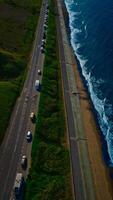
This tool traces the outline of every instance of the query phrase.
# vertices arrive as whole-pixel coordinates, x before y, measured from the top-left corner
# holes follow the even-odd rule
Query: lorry
[[[35,89],[38,91],[40,91],[41,87],[40,82],[41,81],[37,80],[35,82]]]
[[[23,173],[17,173],[16,176],[14,184],[14,196],[16,200],[20,199],[22,195],[24,186],[24,178],[22,174]]]

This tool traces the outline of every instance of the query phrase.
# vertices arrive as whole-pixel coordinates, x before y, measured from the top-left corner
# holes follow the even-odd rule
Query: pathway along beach
[[[78,91],[78,95],[80,104],[80,111],[82,116],[84,131],[86,138],[86,142],[88,149],[90,163],[92,171],[93,178],[94,184],[94,188],[96,195],[96,200],[109,200],[113,199],[113,189],[112,191],[113,182],[112,178],[110,176],[111,172],[113,175],[113,171],[106,166],[104,161],[102,157],[102,146],[100,132],[97,124],[94,115],[92,107],[92,103],[90,99],[89,95],[83,83],[83,81],[81,78],[79,70],[77,64],[75,56],[71,47],[70,48],[73,66],[73,68],[75,75],[76,83]],[[66,28],[69,35],[68,15],[66,8],[63,1],[62,2],[63,13],[64,15]]]

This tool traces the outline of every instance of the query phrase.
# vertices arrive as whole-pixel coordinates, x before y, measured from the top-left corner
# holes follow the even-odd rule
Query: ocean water
[[[113,166],[113,0],[71,0],[64,0],[69,14],[69,23],[71,34],[71,43],[75,53],[79,61],[82,71],[83,76],[84,76],[87,83],[88,88],[93,104],[97,112],[97,116],[98,120],[105,142],[106,146],[106,150],[109,156],[108,165]]]

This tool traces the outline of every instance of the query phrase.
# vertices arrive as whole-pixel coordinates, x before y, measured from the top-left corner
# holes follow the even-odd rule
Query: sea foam
[[[106,80],[98,76],[97,77],[99,78],[96,78],[94,73],[93,72],[96,68],[94,63],[92,61],[92,65],[89,65],[89,58],[87,55],[87,42],[88,34],[87,25],[83,18],[82,13],[79,8],[79,12],[76,8],[77,5],[78,7],[78,3],[73,0],[74,1],[69,0],[65,0],[66,7],[69,14],[69,24],[71,32],[71,44],[74,50],[76,56],[80,64],[82,71],[83,76],[84,76],[87,83],[88,88],[94,107],[97,112],[98,117],[98,121],[105,140],[107,144],[107,149],[109,156],[109,165],[112,166],[113,164],[113,124],[112,120],[113,112],[113,105],[108,101],[107,96],[104,95],[101,88],[106,84]],[[97,16],[94,16],[97,22],[97,29],[100,24],[101,23],[97,20]],[[93,37],[92,39],[91,41],[93,45],[95,45],[95,41]],[[94,48],[92,46],[92,55],[93,53]],[[90,27],[92,27],[92,23],[90,23]],[[103,40],[104,43],[107,40]],[[92,36],[93,36],[93,32],[92,31]],[[90,39],[88,42],[90,43]],[[99,60],[97,63],[99,64]],[[91,38],[91,36],[88,37]]]

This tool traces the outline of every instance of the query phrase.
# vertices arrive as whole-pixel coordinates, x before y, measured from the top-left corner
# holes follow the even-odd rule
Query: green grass
[[[40,6],[42,2],[42,0],[0,0],[0,3],[6,3],[17,7],[21,7],[27,9],[28,9],[33,12],[37,12],[40,11]]]
[[[29,53],[29,49],[31,46],[31,41],[33,40],[34,34],[34,30],[35,30],[38,17],[39,13],[39,9],[38,9],[36,4],[32,0],[32,5],[28,0],[27,3],[29,2],[29,8],[25,3],[26,7],[22,4],[21,3],[21,8],[19,4],[15,0],[15,2],[13,5],[11,1],[5,1],[9,3],[10,4],[0,4],[0,10],[2,11],[0,14],[0,47],[5,50],[11,51],[12,52],[16,52],[19,54],[27,57],[27,53]],[[41,5],[41,1],[40,1],[37,3],[40,8]],[[37,8],[34,12],[33,10],[33,5],[36,9]]]
[[[1,131],[0,136],[0,143],[2,142],[8,123],[14,104],[21,90],[27,71],[27,64],[29,60],[32,47],[32,43],[34,39],[35,32],[41,6],[42,0],[0,0],[0,118],[0,127]]]
[[[23,39],[25,33],[24,26],[26,25],[18,22],[18,24],[16,21],[12,21],[7,19],[0,19],[0,45],[2,49],[9,50],[13,52],[15,51],[18,52],[21,48],[22,39]]]
[[[62,94],[62,87],[59,61],[56,31],[56,24],[54,10],[55,5],[53,0],[50,1],[49,25],[47,37],[47,41],[45,58],[44,71],[42,83],[42,88],[39,105],[39,109],[37,118],[38,120],[36,126],[36,130],[33,142],[32,151],[32,162],[30,171],[27,180],[25,191],[24,199],[27,200],[72,200],[72,194],[70,172],[70,166],[69,151],[67,147],[66,143],[65,133],[66,131],[65,123],[64,108]]]
[[[15,56],[12,54],[8,54],[8,53],[4,51],[2,54],[0,51],[0,80],[9,80],[14,79],[21,75],[23,72],[24,74],[25,68],[25,59],[22,60],[20,57]]]
[[[13,84],[15,83],[7,82],[0,82],[0,141],[2,140],[4,136],[4,132],[8,123],[9,117],[10,117],[10,113],[12,109],[16,98],[18,94],[18,85]]]

